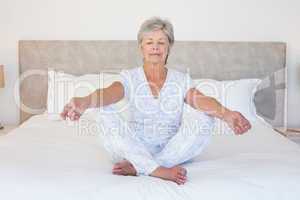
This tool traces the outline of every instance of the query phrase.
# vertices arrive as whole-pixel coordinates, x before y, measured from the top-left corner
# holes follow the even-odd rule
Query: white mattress
[[[244,199],[274,199],[300,200],[300,150],[299,146],[280,135],[259,121],[252,124],[253,128],[246,134],[241,136],[225,135],[214,135],[210,145],[205,150],[194,162],[185,165],[188,171],[188,181],[184,186],[179,186],[175,183],[145,176],[136,177],[111,175],[111,169],[112,165],[107,154],[103,149],[97,136],[89,135],[80,135],[73,123],[69,123],[65,121],[50,121],[45,114],[32,117],[20,127],[5,136],[0,136],[0,198],[10,200],[23,199],[37,200],[44,199],[74,200],[105,199],[162,199],[166,200],[183,199]]]

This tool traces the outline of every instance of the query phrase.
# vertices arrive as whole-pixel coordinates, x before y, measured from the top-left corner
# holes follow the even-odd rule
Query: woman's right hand
[[[67,116],[70,120],[75,121],[73,120],[78,120],[84,111],[88,108],[90,103],[88,95],[87,97],[74,97],[70,100],[71,101],[64,106],[64,110],[60,113],[61,118],[65,120],[66,120]]]

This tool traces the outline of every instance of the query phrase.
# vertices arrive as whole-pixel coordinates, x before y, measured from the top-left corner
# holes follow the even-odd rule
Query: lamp
[[[5,84],[4,73],[4,66],[2,65],[0,65],[0,88],[4,88]],[[0,129],[3,129],[4,128],[1,123],[0,121]]]

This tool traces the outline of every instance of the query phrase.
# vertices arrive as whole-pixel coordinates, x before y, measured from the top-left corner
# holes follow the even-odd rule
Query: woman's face
[[[155,31],[149,32],[144,34],[143,39],[141,45],[141,49],[144,60],[144,63],[156,64],[160,64],[164,65],[168,53],[169,43],[168,38],[162,30],[157,30]]]

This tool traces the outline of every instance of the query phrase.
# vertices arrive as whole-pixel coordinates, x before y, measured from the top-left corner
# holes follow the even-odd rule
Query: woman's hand
[[[249,121],[240,113],[236,111],[227,111],[224,115],[224,120],[229,126],[237,135],[242,134],[249,130],[251,127],[251,125]]]
[[[64,106],[64,109],[60,115],[64,121],[67,117],[70,118],[72,121],[77,120],[78,120],[83,112],[88,108],[90,103],[88,95],[87,97],[75,97],[71,99],[69,103]]]

